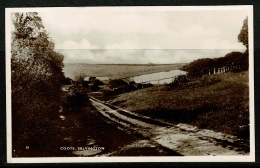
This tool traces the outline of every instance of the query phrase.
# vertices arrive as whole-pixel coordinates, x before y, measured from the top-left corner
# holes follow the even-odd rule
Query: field
[[[248,72],[242,72],[238,73],[228,73],[209,76],[206,78],[214,78],[218,83],[207,85],[202,85],[194,87],[185,87],[177,89],[172,89],[167,86],[156,86],[119,95],[118,97],[110,101],[115,105],[125,108],[131,111],[156,118],[164,119],[173,122],[180,123],[187,123],[202,128],[209,129],[245,138],[249,138],[249,95],[248,76]]]
[[[127,65],[123,64],[78,64],[69,63],[64,65],[63,71],[66,77],[73,79],[78,75],[81,74],[87,77],[108,77],[111,79],[123,78],[152,73],[164,71],[176,70],[182,68],[184,64],[169,64],[161,65],[163,64],[157,65],[151,64],[147,65],[141,64],[134,65],[128,64]]]

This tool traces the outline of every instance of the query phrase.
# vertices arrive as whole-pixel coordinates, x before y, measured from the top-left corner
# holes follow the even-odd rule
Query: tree
[[[184,66],[183,69],[184,70],[188,72],[188,76],[193,77],[200,77],[204,75],[209,73],[209,70],[213,68],[215,65],[214,66],[215,61],[213,59],[207,58],[202,58],[204,59],[199,59],[192,62]]]
[[[243,43],[243,45],[245,45],[248,51],[248,46],[249,48],[248,43],[248,18],[247,16],[243,22],[243,25],[238,36],[238,41]]]
[[[23,150],[25,144],[30,144],[30,149],[34,147],[39,147],[48,130],[49,122],[54,113],[59,110],[62,80],[64,80],[64,75],[62,71],[63,63],[63,55],[59,54],[54,51],[54,45],[43,26],[41,19],[36,12],[30,12],[26,13],[12,13],[12,19],[14,26],[14,31],[12,32],[11,57],[11,73],[12,95],[12,116],[13,148],[17,151],[22,148]]]

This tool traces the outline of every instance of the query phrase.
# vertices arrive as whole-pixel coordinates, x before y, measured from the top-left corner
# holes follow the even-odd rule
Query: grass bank
[[[209,76],[206,78],[213,78],[217,82],[213,84],[205,85],[184,86],[180,88],[169,88],[169,86],[156,86],[128,93],[122,94],[113,100],[112,101],[113,104],[137,113],[162,119],[177,123],[187,123],[202,128],[209,129],[229,134],[238,136],[242,138],[249,138],[249,99],[248,72],[242,72],[238,73],[228,73]]]

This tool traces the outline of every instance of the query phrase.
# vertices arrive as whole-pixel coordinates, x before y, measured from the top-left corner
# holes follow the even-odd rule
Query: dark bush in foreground
[[[63,81],[63,84],[68,85],[72,84],[73,80],[67,77],[65,77]]]
[[[85,85],[84,86],[84,81],[77,81],[73,83],[74,84],[70,86],[69,93],[65,95],[64,100],[64,105],[65,109],[70,110],[74,110],[79,109],[86,105],[88,102],[89,104],[89,98],[87,94],[87,89]]]

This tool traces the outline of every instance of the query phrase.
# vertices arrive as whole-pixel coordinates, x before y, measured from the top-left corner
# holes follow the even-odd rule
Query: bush
[[[65,78],[64,79],[63,84],[68,85],[70,85],[73,81],[73,80],[67,77]]]
[[[98,86],[104,85],[104,83],[98,79],[95,79],[91,87],[91,90],[93,91],[97,91],[101,88]]]
[[[83,80],[79,81],[74,81],[74,82],[70,87],[69,91],[71,91],[65,96],[64,101],[64,105],[62,105],[66,108],[64,109],[76,111],[84,106],[88,103],[89,103],[89,98],[87,94],[87,87],[85,85],[85,81],[81,81]]]
[[[179,87],[187,83],[188,83],[189,80],[188,80],[186,75],[179,75],[175,77],[175,79],[170,83],[165,85],[172,87]]]
[[[114,80],[110,80],[109,82],[110,88],[114,89],[112,88],[118,88],[123,86],[127,86],[129,84],[127,82],[121,79],[116,79]]]

